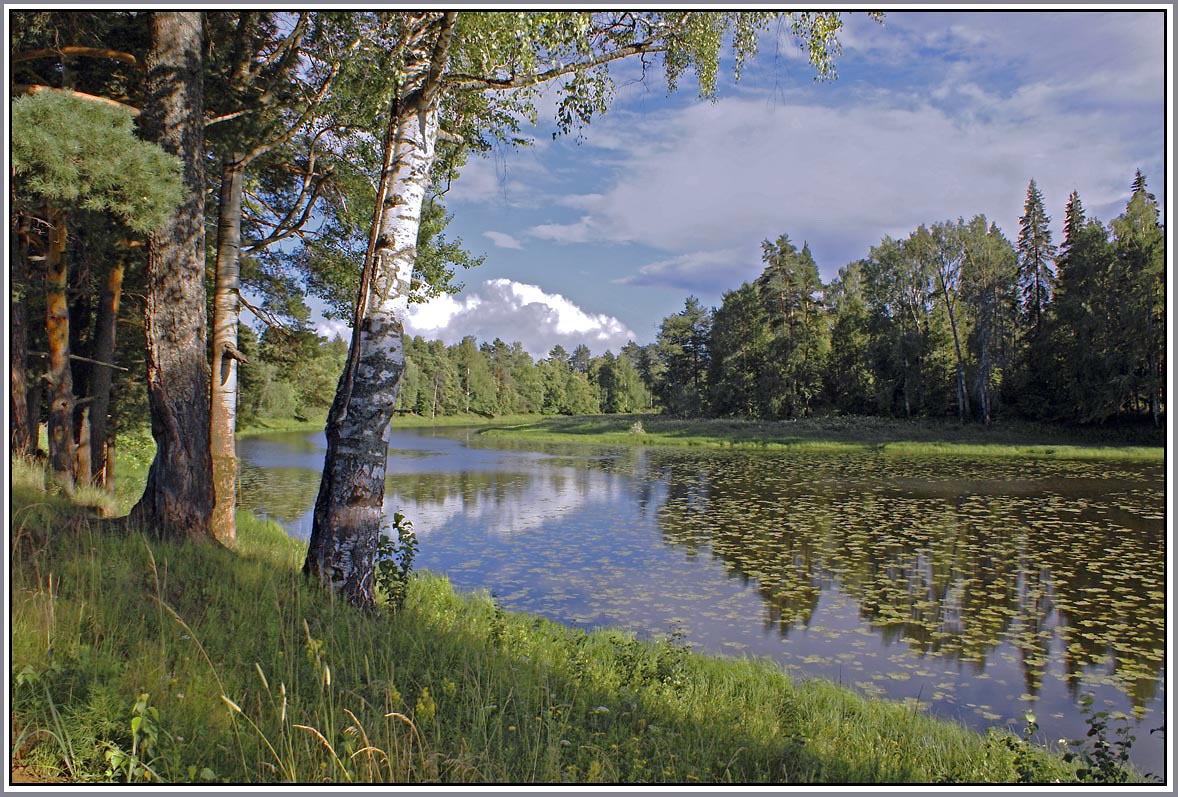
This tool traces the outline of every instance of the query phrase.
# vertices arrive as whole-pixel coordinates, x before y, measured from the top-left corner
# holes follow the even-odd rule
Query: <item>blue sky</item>
[[[454,342],[466,334],[521,342],[536,357],[558,342],[568,349],[583,341],[596,353],[654,339],[661,318],[680,309],[689,294],[714,307],[724,293],[761,272],[760,241],[787,233],[796,244],[808,241],[825,281],[888,235],[901,238],[921,224],[984,214],[1015,240],[1028,182],[1035,179],[1044,197],[1057,243],[1067,195],[1077,189],[1088,213],[1108,222],[1123,209],[1136,168],[1142,169],[1164,208],[1167,112],[1164,93],[1167,64],[1165,17],[1161,11],[895,11],[880,26],[858,14],[847,18],[837,80],[817,83],[796,44],[767,35],[739,83],[723,81],[717,102],[700,101],[690,84],[669,97],[659,77],[635,83],[633,66],[617,69],[619,87],[611,110],[575,137],[551,140],[551,102],[543,103],[532,147],[500,150],[470,162],[445,199],[455,218],[448,230],[487,261],[464,275],[464,292],[413,310],[409,331]]]

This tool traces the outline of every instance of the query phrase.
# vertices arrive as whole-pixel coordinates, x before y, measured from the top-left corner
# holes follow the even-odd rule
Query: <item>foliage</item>
[[[377,588],[384,597],[385,604],[394,612],[399,611],[404,604],[413,570],[413,565],[418,549],[418,542],[410,521],[399,511],[393,514],[392,526],[397,535],[395,541],[387,534],[382,534],[378,543],[375,580]]]
[[[1109,739],[1109,721],[1114,718],[1106,711],[1094,711],[1092,695],[1085,695],[1081,700],[1088,726],[1087,738],[1083,740],[1064,740],[1070,749],[1064,756],[1065,760],[1078,762],[1077,775],[1081,782],[1108,784],[1121,784],[1129,782],[1137,776],[1130,763],[1130,751],[1137,738],[1131,733],[1127,724],[1122,723],[1115,731],[1115,739]]]
[[[130,229],[143,233],[161,226],[181,198],[180,161],[157,146],[140,140],[134,134],[131,110],[58,92],[44,92],[16,98],[12,104],[12,167],[19,194],[28,204],[33,201],[29,194],[59,206],[109,212],[119,217]]]
[[[692,296],[683,310],[664,319],[644,375],[665,411],[678,416],[736,416],[754,419],[787,418],[827,412],[939,418],[955,411],[961,421],[993,422],[1018,417],[1087,424],[1147,417],[1160,429],[1165,405],[1164,234],[1157,205],[1139,171],[1124,213],[1109,228],[1086,216],[1075,192],[1065,210],[1065,241],[1058,251],[1051,244],[1042,195],[1031,181],[1017,247],[983,214],[919,227],[902,240],[886,237],[863,258],[843,267],[831,284],[823,284],[807,245],[798,250],[786,235],[762,243],[764,270],[756,280],[724,293],[719,307],[709,312]]]

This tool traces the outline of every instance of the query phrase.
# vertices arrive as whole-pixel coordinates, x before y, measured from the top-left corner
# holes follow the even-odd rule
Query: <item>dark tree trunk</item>
[[[94,247],[85,240],[86,232],[84,227],[73,232],[71,249],[75,258],[70,269],[69,308],[70,351],[71,355],[92,353],[87,346],[86,336],[92,328],[93,310],[91,296],[90,264],[87,257],[80,254],[93,251]],[[90,484],[91,460],[88,396],[92,377],[92,363],[87,359],[71,356],[71,370],[75,400],[73,410],[73,446],[74,460],[72,471],[75,483],[81,485]]]
[[[74,449],[73,422],[74,401],[70,360],[69,308],[66,294],[68,278],[68,270],[65,256],[66,214],[51,209],[49,215],[50,227],[45,257],[46,269],[46,328],[48,347],[48,381],[50,389],[48,427],[49,463],[56,479],[68,488],[73,485]]]
[[[91,481],[109,488],[113,485],[108,478],[108,415],[110,411],[113,369],[99,365],[93,365],[90,389],[91,403],[89,407],[89,441],[91,452]],[[124,252],[120,251],[108,274],[100,295],[96,323],[93,358],[100,363],[114,363],[118,315],[126,264]]]
[[[223,544],[231,545],[236,537],[235,521],[237,466],[235,439],[237,407],[237,378],[239,354],[236,344],[239,315],[240,255],[243,179],[245,163],[241,155],[226,157],[222,167],[219,208],[213,327],[213,376],[210,409],[210,436],[214,493],[214,507],[211,526],[213,535]]]
[[[145,492],[130,514],[131,521],[164,536],[180,539],[212,540],[209,525],[213,504],[209,435],[209,366],[206,358],[207,310],[204,280],[204,207],[202,65],[202,20],[199,12],[154,12],[151,23],[151,43],[146,58],[146,95],[140,123],[143,136],[181,159],[187,195],[170,220],[149,236],[147,252],[145,319],[147,387],[156,454],[149,471]]]
[[[10,300],[9,304],[10,350],[10,445],[12,454],[25,456],[32,455],[36,443],[28,422],[30,416],[28,400],[29,388],[27,365],[28,337],[28,316],[26,307],[28,291],[28,251],[29,221],[27,215],[14,213],[10,221]]]

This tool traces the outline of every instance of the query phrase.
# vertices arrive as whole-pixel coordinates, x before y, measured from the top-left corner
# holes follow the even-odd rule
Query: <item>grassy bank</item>
[[[519,421],[504,419],[489,425],[481,434],[489,438],[539,442],[565,442],[610,445],[648,445],[723,448],[813,450],[868,450],[897,455],[1013,456],[1071,459],[1112,459],[1162,462],[1164,458],[1163,432],[1150,430],[1083,430],[1023,422],[1004,422],[987,429],[975,424],[963,425],[951,420],[831,416],[782,421],[756,421],[737,419],[681,419],[647,414],[531,418]]]
[[[259,782],[639,782],[704,783],[1049,782],[1073,780],[1077,771],[1059,757],[1005,734],[982,735],[924,716],[919,707],[872,700],[826,682],[794,680],[773,663],[698,656],[672,638],[647,643],[613,630],[586,634],[541,619],[505,613],[485,595],[458,596],[442,577],[414,578],[405,607],[394,616],[359,614],[298,574],[305,548],[273,525],[242,515],[237,550],[169,544],[140,533],[115,533],[93,522],[63,522],[79,510],[63,496],[46,492],[35,468],[18,464],[13,481],[11,659],[15,774],[21,778],[76,781]]]

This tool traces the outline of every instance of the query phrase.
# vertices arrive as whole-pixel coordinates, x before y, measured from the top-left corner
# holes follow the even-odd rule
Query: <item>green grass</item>
[[[238,437],[254,436],[269,433],[313,431],[324,431],[327,416],[323,416],[302,420],[294,418],[253,418],[240,424],[236,431]]]
[[[278,526],[242,514],[237,550],[162,542],[149,534],[117,532],[92,520],[69,521],[79,511],[65,496],[46,493],[37,468],[14,462],[11,631],[13,759],[23,777],[73,781],[231,782],[686,783],[1067,782],[1076,770],[1056,755],[1005,734],[982,735],[924,715],[918,707],[872,699],[827,682],[794,679],[773,662],[696,655],[673,638],[646,642],[617,631],[580,632],[536,617],[506,613],[485,595],[458,595],[443,577],[427,575],[412,579],[405,607],[395,615],[359,613],[300,575],[304,544],[289,539]]]
[[[603,415],[595,416],[530,418],[518,421],[502,419],[480,432],[487,438],[542,443],[583,443],[607,445],[645,445],[804,451],[870,450],[885,454],[907,456],[948,455],[978,457],[1028,457],[1070,459],[1114,459],[1132,461],[1163,462],[1165,452],[1160,433],[1084,430],[1013,421],[994,425],[990,428],[933,419],[889,419],[873,417],[832,416],[773,422],[736,419],[678,419],[656,415]],[[1157,445],[1141,443],[1156,436]]]

